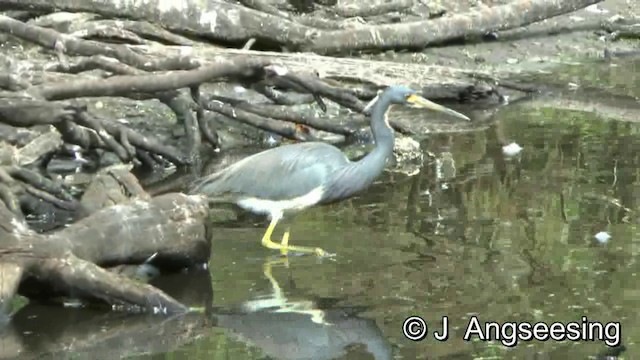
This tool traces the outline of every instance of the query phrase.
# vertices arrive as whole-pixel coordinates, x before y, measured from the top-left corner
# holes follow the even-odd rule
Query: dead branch
[[[223,103],[219,101],[214,100],[203,103],[203,107],[208,110],[221,114],[244,123],[266,131],[275,133],[281,136],[298,141],[305,141],[309,140],[308,135],[302,132],[294,125],[260,116],[240,108],[235,108],[228,104]]]
[[[302,47],[304,50],[327,54],[348,51],[371,49],[378,50],[400,48],[423,48],[429,45],[469,36],[479,36],[491,31],[498,31],[527,25],[531,23],[573,11],[603,1],[601,0],[515,0],[508,4],[430,20],[407,23],[372,26],[365,26],[347,31],[327,31],[319,32]]]
[[[68,36],[64,36],[53,30],[26,24],[3,15],[0,15],[0,31],[5,32],[20,38],[40,45],[45,48],[53,50],[61,54],[65,53],[68,54],[85,56],[102,55],[114,58],[126,64],[142,69],[150,70],[167,69],[180,69],[189,68],[190,64],[170,59],[162,58],[152,61],[146,57],[136,53],[121,45],[108,45],[100,42],[90,41]]]
[[[358,1],[346,1],[342,0],[332,10],[342,17],[357,17],[355,16],[363,17],[379,15],[406,10],[412,6],[414,2],[413,0],[398,0],[394,1],[384,0],[377,0],[364,2]]]
[[[218,58],[212,59],[213,63],[207,66],[202,66],[193,70],[180,70],[162,74],[154,74],[130,76],[126,75],[97,80],[84,80],[62,84],[46,84],[29,88],[30,93],[48,100],[59,100],[80,97],[113,96],[137,93],[155,93],[187,87],[223,77],[234,76],[250,76],[268,64],[263,61],[252,59],[237,60],[233,62]]]
[[[473,71],[442,66],[411,63],[402,63],[387,61],[375,61],[351,58],[338,58],[316,55],[312,53],[283,53],[263,51],[254,51],[201,47],[191,47],[187,49],[192,52],[191,57],[193,61],[203,64],[208,64],[214,59],[221,56],[233,62],[237,58],[250,57],[254,59],[261,59],[273,64],[281,64],[292,72],[297,73],[318,72],[320,79],[331,79],[350,84],[366,84],[376,90],[383,87],[399,84],[416,88],[420,88],[428,84],[434,86],[457,85],[466,86],[473,85],[476,75],[482,75],[486,78],[495,78],[509,75],[503,72],[499,76],[486,71]],[[183,47],[173,46],[143,46],[132,46],[155,56],[173,56],[187,50]]]
[[[83,108],[70,105],[30,99],[4,98],[0,98],[0,122],[13,126],[22,127],[28,127],[36,125],[51,124],[55,124],[63,120],[70,118]]]
[[[233,106],[261,116],[304,125],[312,127],[316,129],[343,135],[351,135],[355,132],[357,127],[353,124],[343,125],[331,120],[309,115],[297,113],[288,106],[264,104],[254,104],[244,101],[240,101],[226,97],[213,96],[211,100],[218,100],[225,103],[228,103]]]

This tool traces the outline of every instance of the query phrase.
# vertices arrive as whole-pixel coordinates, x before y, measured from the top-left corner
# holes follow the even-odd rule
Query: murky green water
[[[584,315],[591,321],[620,323],[621,358],[632,359],[639,356],[640,318],[640,233],[637,201],[640,196],[640,125],[628,120],[640,120],[640,104],[627,96],[640,96],[638,64],[620,66],[600,65],[599,72],[580,73],[576,68],[553,78],[583,84],[596,75],[610,82],[615,96],[568,90],[564,94],[500,108],[492,125],[481,130],[432,136],[424,140],[423,147],[436,156],[426,156],[419,173],[412,176],[389,172],[361,196],[336,205],[308,210],[292,221],[292,244],[320,246],[339,255],[333,260],[291,256],[286,264],[258,244],[264,228],[262,223],[220,227],[213,235],[214,249],[210,270],[177,275],[157,280],[170,294],[194,306],[213,304],[211,320],[199,315],[168,319],[31,306],[21,309],[3,335],[4,353],[43,354],[40,358],[223,359],[565,359],[595,358],[612,350],[602,341],[522,341],[510,349],[498,341],[462,340],[471,317],[476,316],[482,322],[581,322]],[[402,337],[403,320],[412,315],[423,317],[430,329],[426,340],[415,342]],[[449,339],[443,342],[434,341],[432,331],[441,329],[443,316],[448,317]],[[516,157],[504,157],[501,146],[514,141],[525,149]],[[606,242],[596,241],[595,234],[605,232],[611,236]],[[598,112],[598,104],[606,104],[608,111]]]

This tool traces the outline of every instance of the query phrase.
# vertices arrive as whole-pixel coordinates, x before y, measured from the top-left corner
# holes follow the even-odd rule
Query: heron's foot
[[[284,256],[288,255],[289,251],[305,253],[312,253],[319,257],[332,257],[336,254],[331,254],[320,248],[289,246],[288,244],[290,236],[290,230],[288,227],[283,235],[282,239],[280,243],[280,253]]]
[[[320,248],[309,247],[288,245],[288,238],[287,238],[284,245],[281,243],[276,243],[268,239],[263,239],[262,245],[270,249],[280,250],[282,255],[288,255],[289,251],[293,252],[297,252],[307,254],[314,254],[320,257],[330,257],[334,255],[334,254],[329,253],[324,250]]]

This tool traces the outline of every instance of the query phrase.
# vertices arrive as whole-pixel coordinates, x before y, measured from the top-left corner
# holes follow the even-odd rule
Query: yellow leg
[[[288,268],[289,264],[288,258],[284,258],[282,259],[268,261],[263,264],[263,274],[269,281],[271,283],[274,297],[278,299],[283,299],[284,297],[281,289],[278,283],[275,279],[272,274],[272,265],[283,265]]]
[[[289,251],[299,252],[304,253],[310,253],[315,254],[322,257],[330,256],[330,254],[322,249],[318,248],[298,246],[294,246],[288,245],[288,237],[289,239],[288,230],[284,237],[283,235],[282,243],[276,243],[271,240],[271,236],[280,218],[278,217],[273,217],[270,223],[263,236],[261,241],[262,245],[270,249],[281,250],[281,253],[285,254]]]
[[[272,273],[272,266],[277,265],[283,265],[288,268],[289,266],[289,259],[285,257],[275,260],[266,261],[263,265],[263,275],[270,281],[272,288],[272,294],[271,299],[275,300],[279,307],[275,312],[296,313],[309,315],[312,321],[318,324],[325,325],[333,325],[325,319],[325,311],[316,308],[317,305],[312,301],[291,301],[286,297],[284,292],[275,278]]]
[[[282,255],[287,255],[288,253],[288,248],[287,250],[288,245],[288,241],[290,236],[290,227],[287,227],[287,228],[282,238],[281,243],[282,249],[281,247],[280,251]]]

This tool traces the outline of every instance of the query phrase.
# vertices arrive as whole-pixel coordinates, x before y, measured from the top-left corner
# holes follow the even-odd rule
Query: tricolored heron
[[[299,211],[318,204],[327,204],[348,198],[369,186],[383,171],[387,161],[392,155],[394,144],[394,133],[388,122],[387,113],[391,106],[396,104],[429,109],[446,113],[469,121],[467,116],[432,102],[418,95],[416,91],[403,86],[391,86],[377,96],[367,107],[371,109],[370,125],[375,142],[375,149],[360,160],[352,163],[337,147],[321,142],[310,142],[285,145],[255,154],[197,181],[188,192],[207,195],[212,201],[231,202],[246,210],[259,214],[264,214],[270,216],[270,223],[262,238],[262,245],[271,249],[279,249],[284,256],[289,251],[305,253],[314,253],[319,256],[326,256],[330,254],[319,248],[288,245],[290,229],[287,228],[280,243],[273,242],[271,237],[277,223],[287,213]]]

